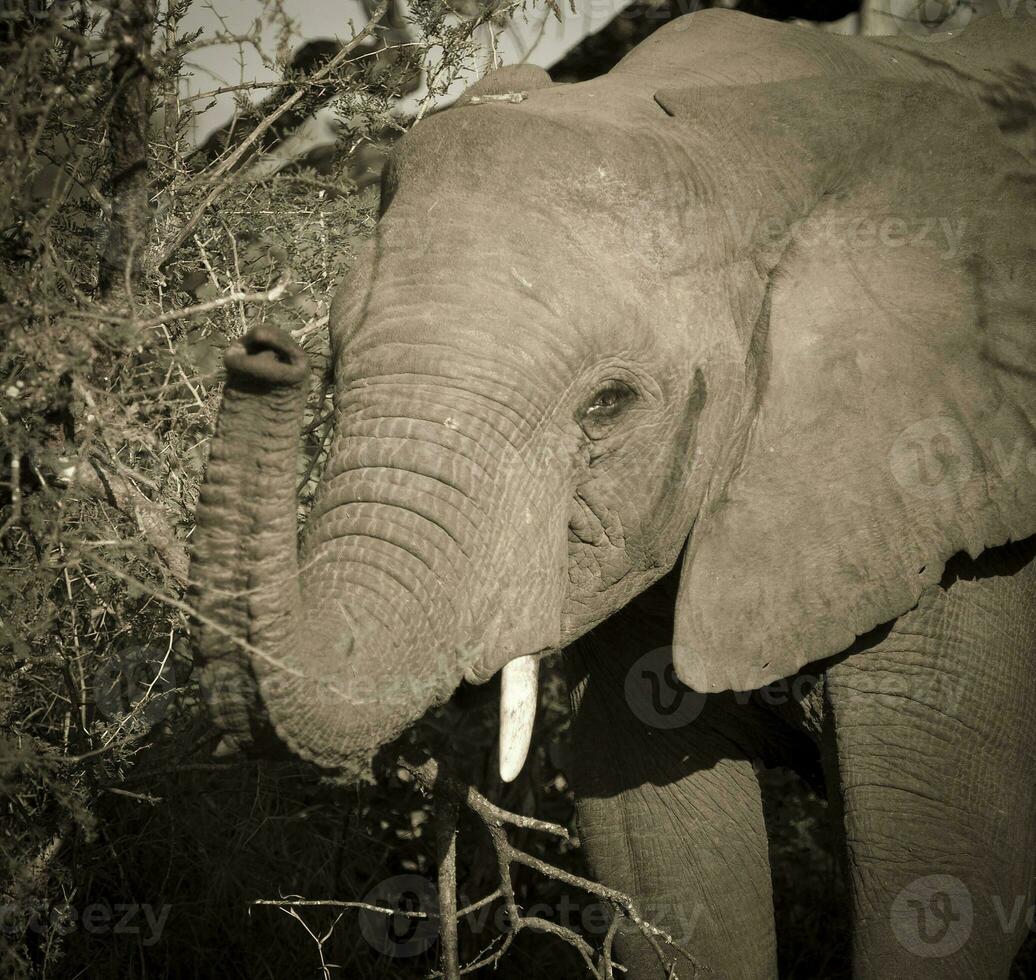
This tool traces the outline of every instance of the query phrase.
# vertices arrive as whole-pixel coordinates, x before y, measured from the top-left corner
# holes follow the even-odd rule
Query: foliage
[[[280,44],[267,56],[285,69],[285,83],[263,100],[242,103],[233,131],[202,153],[186,140],[202,98],[185,98],[178,82],[192,48],[222,40],[179,30],[189,0],[170,0],[157,10],[131,1],[46,3],[6,4],[0,26],[0,325],[0,784],[4,810],[0,878],[2,975],[207,975],[214,957],[226,974],[299,976],[297,950],[309,941],[296,924],[274,909],[249,910],[248,899],[295,893],[360,897],[386,870],[398,837],[419,842],[429,803],[390,775],[380,789],[345,790],[325,784],[301,766],[212,757],[217,740],[200,709],[186,642],[185,584],[191,516],[219,398],[221,351],[248,328],[266,320],[294,333],[316,367],[302,470],[300,510],[308,505],[329,429],[326,314],[334,284],[373,225],[377,191],[354,178],[365,152],[400,128],[389,112],[433,42],[447,46],[438,86],[465,64],[474,24],[504,8],[478,9],[461,24],[440,4],[424,4],[412,43],[390,47],[375,33],[329,69],[327,59],[304,76],[291,67],[292,25],[278,4],[267,7]],[[255,164],[296,121],[332,97],[350,120],[322,173],[298,166],[260,172]],[[143,161],[120,129],[140,96],[147,106]],[[143,173],[147,206],[134,210],[133,187]],[[235,41],[261,45],[259,30]],[[145,909],[162,937],[153,943]],[[362,943],[354,958],[376,960]],[[105,283],[105,263],[118,273]]]

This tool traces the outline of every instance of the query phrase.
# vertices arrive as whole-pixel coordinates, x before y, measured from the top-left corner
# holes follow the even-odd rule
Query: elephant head
[[[736,87],[711,83],[700,59],[666,60],[679,20],[598,80],[557,87],[537,68],[504,69],[477,83],[455,107],[417,123],[389,159],[377,233],[340,288],[330,316],[335,378],[335,436],[301,546],[296,548],[296,456],[308,375],[304,354],[284,333],[258,328],[228,351],[226,392],[197,513],[193,591],[204,686],[219,724],[241,743],[274,742],[332,768],[369,754],[466,680],[482,682],[504,667],[504,776],[517,771],[531,719],[536,657],[574,641],[682,560],[673,652],[678,676],[699,691],[756,688],[847,647],[855,636],[910,609],[950,556],[1036,533],[1036,482],[1032,477],[1032,228],[1010,218],[1030,206],[1031,184],[1017,178],[1027,164],[965,96],[912,80],[869,79],[862,54],[834,78],[823,56],[788,61],[787,76]]]

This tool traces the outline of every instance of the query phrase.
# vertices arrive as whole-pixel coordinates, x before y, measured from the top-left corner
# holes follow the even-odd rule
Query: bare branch
[[[253,906],[271,906],[283,908],[322,907],[363,910],[391,916],[401,916],[420,919],[427,919],[432,917],[429,913],[388,908],[358,901],[312,900],[286,898],[282,899],[261,899],[253,900],[249,904]]]
[[[440,951],[443,975],[448,980],[459,980],[460,972],[457,926],[457,833],[458,801],[445,789],[438,793],[436,818],[437,844],[439,862],[438,881],[438,893],[440,924]]]
[[[433,791],[438,780],[442,779],[442,786],[458,797],[462,803],[486,821],[499,825],[506,823],[520,828],[547,833],[567,841],[571,839],[568,830],[560,825],[530,817],[511,813],[493,804],[472,787],[464,783],[449,773],[440,774],[437,760],[430,759],[418,767],[401,760],[399,765],[410,773],[430,791]]]
[[[497,861],[500,884],[497,894],[504,899],[507,910],[509,931],[500,948],[453,973],[446,952],[443,957],[443,973],[432,974],[449,980],[497,962],[504,954],[517,934],[524,928],[530,928],[557,936],[579,952],[591,975],[601,980],[614,976],[612,946],[622,918],[630,920],[654,952],[667,976],[675,980],[678,975],[673,954],[683,958],[691,967],[690,977],[711,976],[712,970],[679,945],[669,934],[647,921],[629,895],[558,868],[511,845],[504,825],[540,830],[568,840],[568,831],[558,825],[507,812],[488,801],[472,787],[445,771],[436,760],[431,759],[418,767],[401,760],[399,764],[441,800],[452,800],[452,805],[464,804],[481,820],[490,837]],[[586,940],[572,929],[538,917],[523,916],[516,899],[510,875],[511,864],[523,864],[546,876],[606,900],[612,907],[615,915],[604,940],[598,966],[594,961],[594,950]],[[456,939],[447,937],[446,928],[455,930],[457,921],[463,913],[449,912],[443,907],[441,934],[444,945]],[[455,855],[446,854],[448,860],[455,861]]]

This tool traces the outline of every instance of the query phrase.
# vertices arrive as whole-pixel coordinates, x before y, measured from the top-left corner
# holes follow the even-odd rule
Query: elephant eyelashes
[[[584,431],[591,438],[597,438],[605,434],[614,422],[630,408],[637,396],[633,389],[621,381],[612,380],[602,385],[578,412],[578,420]]]

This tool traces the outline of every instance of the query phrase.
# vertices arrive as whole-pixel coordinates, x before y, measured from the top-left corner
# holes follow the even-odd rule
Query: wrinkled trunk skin
[[[483,681],[510,656],[556,645],[564,558],[564,518],[549,480],[514,479],[514,456],[504,435],[480,429],[470,393],[411,393],[388,384],[358,385],[337,406],[336,434],[307,529],[301,562],[297,550],[296,464],[308,376],[304,354],[287,336],[271,328],[258,328],[227,353],[224,401],[198,506],[191,579],[197,649],[204,687],[215,721],[235,742],[266,754],[286,748],[295,755],[329,768],[361,767],[375,749],[453,691],[464,675]],[[490,583],[511,581],[503,568],[517,560],[532,568],[551,566],[555,573],[528,576],[502,591]],[[513,610],[541,609],[535,622],[515,622]],[[557,542],[558,554],[544,554],[544,542]]]
[[[309,375],[305,356],[289,339],[266,329],[253,335],[247,347],[231,348],[227,355],[227,378],[220,415],[196,512],[197,529],[192,543],[191,596],[195,610],[194,639],[202,669],[202,684],[214,721],[235,743],[271,752],[278,743],[261,707],[258,672],[253,667],[252,651],[281,647],[288,629],[298,620],[300,601],[297,566],[295,484],[298,441]]]

